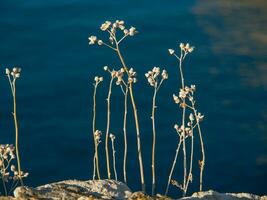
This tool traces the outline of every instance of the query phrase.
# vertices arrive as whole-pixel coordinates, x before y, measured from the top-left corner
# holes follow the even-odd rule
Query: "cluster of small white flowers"
[[[136,76],[136,72],[132,69],[134,68],[130,68],[130,70],[128,72],[128,83],[132,84],[130,83],[136,83],[137,81]]]
[[[117,30],[118,30],[122,31],[123,35],[123,39],[124,38],[128,36],[133,36],[137,33],[136,28],[131,26],[128,30],[125,26],[125,22],[122,20],[117,20],[113,23],[110,21],[106,21],[100,26],[100,30],[105,31],[103,32],[107,31],[109,34],[109,40],[111,44],[115,44],[114,43],[115,40],[117,42],[121,40],[117,40],[116,36]],[[101,45],[106,44],[101,40],[97,38],[97,37],[93,35],[88,38],[89,40],[89,45],[93,45],[96,44]]]
[[[19,78],[20,77],[21,69],[21,68],[14,67],[11,72],[7,67],[5,70],[6,75],[8,76],[12,75],[13,79],[13,80]]]
[[[120,70],[116,71],[115,77],[117,78],[116,85],[121,85],[123,81],[123,78],[125,71],[122,67]]]
[[[196,116],[197,123],[198,122],[199,122],[203,120],[204,116],[205,115],[202,115],[199,111]]]
[[[22,170],[20,175],[18,171],[17,171],[15,166],[13,165],[11,165],[11,172],[13,172],[13,180],[17,180],[28,177],[29,173],[28,172],[24,172]]]
[[[6,182],[8,182],[9,179],[17,180],[20,178],[26,178],[29,174],[30,173],[25,173],[21,171],[21,172],[20,176],[14,165],[11,165],[12,160],[16,159],[15,158],[15,149],[13,145],[6,144],[4,145],[0,145],[0,174],[2,179]],[[12,175],[10,172],[10,171],[13,173]]]
[[[95,136],[96,143],[99,144],[101,142],[101,138],[102,132],[98,130],[96,130],[94,134]]]
[[[179,96],[177,96],[174,94],[173,93],[173,98],[175,103],[178,104],[182,101],[180,100],[183,100],[188,97],[188,98],[192,103],[194,99],[193,96],[193,95],[196,89],[195,85],[191,85],[189,88],[187,85],[184,89],[180,89]]]
[[[168,74],[166,70],[164,70],[163,69],[162,74],[159,67],[155,67],[150,71],[148,71],[145,75],[149,84],[151,85],[149,86],[156,87],[157,87],[158,83],[158,78],[161,72],[161,74],[162,80],[164,80],[168,79]]]
[[[186,136],[191,136],[192,134],[192,130],[190,126],[185,127],[182,125],[180,126],[176,124],[175,123],[174,128],[179,135],[180,135],[184,134],[182,133],[185,132]],[[189,125],[191,124],[186,124]]]
[[[115,135],[111,133],[109,136],[112,141],[114,141],[116,137],[115,136]]]
[[[195,48],[194,46],[190,46],[190,45],[189,43],[183,44],[185,43],[180,43],[179,47],[180,47],[181,50],[185,55],[189,53],[193,52],[194,48]],[[175,55],[176,57],[175,50],[173,49],[168,49],[170,55]]]
[[[96,84],[98,84],[103,81],[103,77],[95,76],[95,78],[94,79]]]
[[[194,50],[194,46],[190,46],[190,44],[189,43],[183,44],[185,43],[180,43],[180,49],[186,53],[190,53]]]

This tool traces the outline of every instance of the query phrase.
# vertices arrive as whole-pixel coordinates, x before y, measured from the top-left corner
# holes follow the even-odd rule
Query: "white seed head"
[[[128,29],[124,29],[123,31],[126,36],[129,32],[129,30]]]
[[[99,40],[97,41],[98,45],[101,45],[99,46],[103,45],[103,41],[102,40]]]
[[[10,71],[7,67],[5,70],[6,75],[9,75],[10,73]]]
[[[110,21],[104,21],[106,22],[102,24],[100,28],[102,31],[105,31],[110,27],[111,23]]]
[[[96,44],[97,40],[97,37],[95,36],[91,36],[87,39],[89,40],[89,45],[91,45]]]
[[[130,36],[134,36],[137,32],[135,27],[131,27],[129,30],[129,34]]]
[[[194,48],[195,47],[190,47],[188,50],[189,53],[193,52]]]
[[[97,76],[94,77],[95,82],[98,82],[99,81],[99,77]]]
[[[180,43],[180,48],[183,50],[185,46],[184,43]]]
[[[111,133],[109,136],[111,140],[115,140],[115,135]]]
[[[194,116],[191,112],[189,116],[190,121],[194,121]]]
[[[162,78],[166,80],[167,78],[168,80],[168,74],[166,70],[163,70],[161,76],[162,74]]]
[[[175,52],[173,49],[168,49],[170,55],[173,55]]]
[[[105,72],[106,71],[108,70],[108,66],[104,66],[103,68]]]
[[[180,101],[181,100],[177,97],[179,96],[177,96],[174,94],[173,93],[173,98],[175,103],[178,104]]]

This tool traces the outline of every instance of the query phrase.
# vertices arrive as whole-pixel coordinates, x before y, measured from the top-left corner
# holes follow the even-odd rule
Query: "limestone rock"
[[[179,199],[182,200],[267,200],[267,196],[258,196],[253,194],[245,193],[220,193],[210,190],[209,191],[203,192],[198,192],[194,193],[191,197],[186,197]]]
[[[30,199],[39,199],[60,200],[64,199],[69,200],[77,200],[77,199],[81,200],[102,199],[126,199],[130,197],[132,193],[130,189],[124,184],[120,182],[112,180],[92,180],[86,181],[70,180],[65,181],[43,185],[36,188],[32,188],[24,186],[25,187],[19,187],[15,189],[14,194],[15,198]]]

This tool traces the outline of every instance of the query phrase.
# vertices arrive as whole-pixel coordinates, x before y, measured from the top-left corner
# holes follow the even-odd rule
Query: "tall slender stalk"
[[[200,183],[199,190],[202,191],[203,179],[203,174],[205,163],[205,153],[204,144],[202,136],[201,128],[199,122],[199,118],[197,114],[197,112],[195,108],[195,105],[192,101],[192,106],[194,113],[195,119],[196,117],[198,131],[200,140],[201,148],[202,155],[202,159],[199,163],[200,167]]]
[[[127,183],[127,169],[126,171],[127,167],[127,148],[128,150],[127,143],[127,113],[128,107],[127,109],[128,105],[127,106],[128,102],[128,85],[126,85],[124,96],[124,117],[123,124],[124,140],[124,153],[123,166],[124,182]]]
[[[192,170],[193,162],[194,146],[194,137],[193,128],[194,130],[192,123],[192,121],[190,122],[191,126],[191,148],[190,163],[189,172],[186,184],[186,185],[185,189],[184,187],[185,193],[186,194],[188,187],[190,181],[192,181]]]
[[[18,171],[18,175],[21,185],[23,186],[22,174],[20,161],[19,144],[19,129],[17,115],[16,95],[16,79],[20,77],[20,73],[21,69],[19,68],[13,68],[12,72],[10,73],[9,69],[6,69],[6,74],[8,77],[12,93],[13,99],[13,111],[12,113],[14,121],[15,135],[15,148],[17,160]],[[10,74],[11,74],[13,78],[12,82],[11,79]]]
[[[152,121],[152,129],[153,133],[152,146],[152,166],[151,164],[152,170],[152,196],[154,196],[154,194],[156,186],[155,169],[155,151],[156,139],[156,135],[155,120],[155,116],[156,102],[157,86],[155,86],[154,89],[154,91],[152,103],[152,113],[151,117]]]
[[[95,150],[94,155],[94,166],[93,179],[95,179],[95,171],[97,171],[98,180],[99,179],[101,179],[100,175],[99,164],[98,150],[97,146],[98,146],[95,134],[96,130],[95,126],[96,126],[96,95],[98,84],[104,79],[101,77],[95,77],[94,91],[93,98],[93,119],[92,123],[94,143]]]
[[[116,182],[118,180],[117,177],[116,163],[116,159],[115,152],[116,154],[114,142],[115,140],[115,136],[112,134],[110,134],[110,136],[112,144],[112,148],[113,162],[113,168]]]
[[[132,85],[134,83],[130,82],[129,85],[129,89],[132,106],[134,114],[135,124],[136,128],[137,144],[138,157],[139,161],[140,175],[142,190],[144,193],[145,191],[145,180],[144,176],[143,167],[142,155],[141,148],[140,135],[139,124],[137,110],[134,97]],[[123,66],[123,67],[127,73],[127,74],[129,78],[129,73],[128,69],[120,52],[119,46],[118,43],[116,43],[117,51],[118,56]]]
[[[110,99],[112,91],[112,86],[114,78],[113,74],[112,76],[111,74],[111,78],[109,86],[107,101],[107,123],[106,130],[105,147],[106,155],[107,171],[108,179],[112,178],[111,177],[110,168],[109,153],[108,142],[110,140],[108,140],[110,124],[110,114],[111,116],[110,107]]]
[[[172,165],[169,175],[167,185],[165,192],[165,195],[167,195],[169,190],[170,183],[172,178],[172,176],[177,160],[180,148],[182,142],[182,138],[181,137],[183,136],[180,136],[178,145],[177,146],[175,155]]]

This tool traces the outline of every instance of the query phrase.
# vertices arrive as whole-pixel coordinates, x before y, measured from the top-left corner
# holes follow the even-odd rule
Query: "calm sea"
[[[199,111],[206,115],[202,126],[206,151],[206,167],[204,173],[204,190],[212,189],[222,192],[250,192],[258,194],[267,194],[267,170],[267,30],[266,26],[267,5],[265,0],[252,1],[230,0],[203,1],[197,0],[112,1],[75,0],[32,0],[24,1],[2,0],[0,4],[0,102],[0,143],[14,143],[14,136],[12,116],[12,101],[8,83],[4,73],[5,66],[18,66],[22,68],[21,78],[17,82],[17,100],[20,131],[20,145],[22,156],[22,168],[31,173],[25,182],[28,185],[33,186],[66,179],[78,179],[87,180],[92,178],[92,167],[93,145],[91,128],[93,79],[95,75],[102,75],[106,81],[99,88],[97,99],[97,128],[105,132],[106,120],[106,98],[109,75],[102,71],[104,64],[116,69],[121,67],[115,53],[103,47],[89,46],[87,37],[92,34],[107,39],[107,35],[99,31],[99,26],[106,20],[124,19],[127,25],[136,27],[139,32],[135,37],[127,39],[122,46],[122,51],[128,66],[134,67],[138,73],[138,84],[134,87],[140,120],[142,146],[145,169],[145,176],[148,192],[151,186],[151,122],[150,118],[151,110],[152,90],[146,82],[143,74],[154,66],[165,68],[169,73],[169,78],[158,93],[156,118],[157,126],[156,169],[158,193],[162,193],[165,189],[168,174],[178,140],[177,136],[173,129],[173,125],[180,122],[179,110],[172,101],[172,94],[177,92],[179,87],[179,79],[176,60],[168,54],[167,48],[178,49],[179,42],[188,42],[196,47],[195,51],[190,55],[184,65],[186,85],[196,84],[197,90],[196,97]],[[120,88],[114,88],[112,95],[112,110],[111,131],[116,135],[117,167],[120,181],[122,178],[123,134],[122,136],[123,98]],[[136,152],[136,141],[132,113],[129,111],[128,134],[129,145],[128,176],[129,186],[134,190],[140,190],[138,163]],[[193,172],[193,183],[190,188],[190,193],[197,190],[199,173],[197,163],[199,157],[199,143],[196,143],[195,152],[196,163]],[[106,176],[104,148],[102,143],[100,150],[102,176]],[[173,178],[182,182],[182,163],[180,159]],[[181,192],[171,186],[171,194],[178,197]]]

